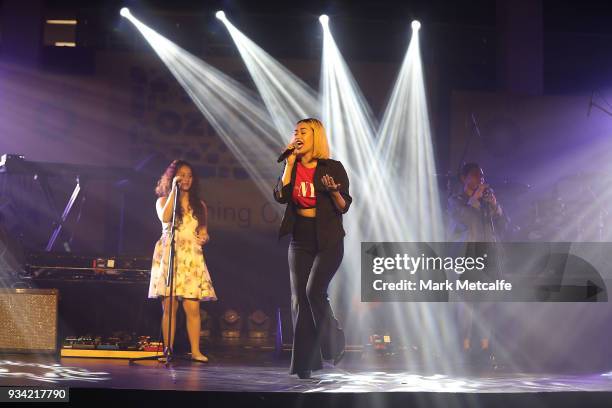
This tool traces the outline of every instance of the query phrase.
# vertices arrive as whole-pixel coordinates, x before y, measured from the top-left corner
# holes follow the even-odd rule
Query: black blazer
[[[347,212],[352,202],[352,198],[349,193],[349,180],[346,172],[341,162],[331,159],[319,159],[313,178],[316,198],[316,229],[319,249],[322,250],[335,244],[346,235],[342,224],[342,214]],[[296,206],[292,199],[292,193],[295,183],[297,164],[297,160],[292,170],[291,181],[286,186],[282,186],[282,175],[279,179],[273,193],[275,201],[287,205],[279,230],[279,239],[285,235],[293,232],[293,227],[297,214]],[[325,188],[321,180],[325,174],[331,175],[336,183],[340,184],[339,191],[347,204],[342,212],[337,209],[330,194]]]

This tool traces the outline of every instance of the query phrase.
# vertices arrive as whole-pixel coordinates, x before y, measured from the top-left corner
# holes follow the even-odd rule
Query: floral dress
[[[191,211],[183,214],[182,220],[175,232],[174,283],[174,295],[180,298],[197,299],[206,301],[217,300],[201,246],[197,242],[196,234],[198,223]],[[153,257],[148,298],[153,298],[170,295],[170,289],[166,285],[166,278],[170,244],[170,223],[162,223],[162,235],[156,244]]]

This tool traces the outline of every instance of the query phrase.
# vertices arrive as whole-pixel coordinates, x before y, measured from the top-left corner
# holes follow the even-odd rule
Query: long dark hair
[[[158,197],[168,197],[171,191],[173,178],[175,177],[180,167],[185,166],[189,167],[192,172],[192,180],[191,187],[189,191],[189,204],[193,212],[193,216],[198,222],[198,226],[207,226],[207,208],[200,196],[199,183],[199,179],[194,170],[192,165],[183,160],[173,160],[164,172],[158,181],[155,192]],[[182,223],[183,207],[179,205],[177,209],[177,214],[178,224]]]

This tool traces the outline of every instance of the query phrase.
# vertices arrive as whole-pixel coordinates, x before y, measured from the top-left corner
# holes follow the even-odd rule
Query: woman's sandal
[[[205,355],[201,355],[203,356],[199,358],[192,357],[194,356],[191,357],[191,361],[203,363],[205,363],[209,362],[209,360]]]

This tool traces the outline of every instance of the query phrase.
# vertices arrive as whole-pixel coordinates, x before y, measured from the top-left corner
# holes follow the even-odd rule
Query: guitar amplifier
[[[14,289],[0,288],[0,352],[47,353],[57,353],[58,345],[58,289]]]

